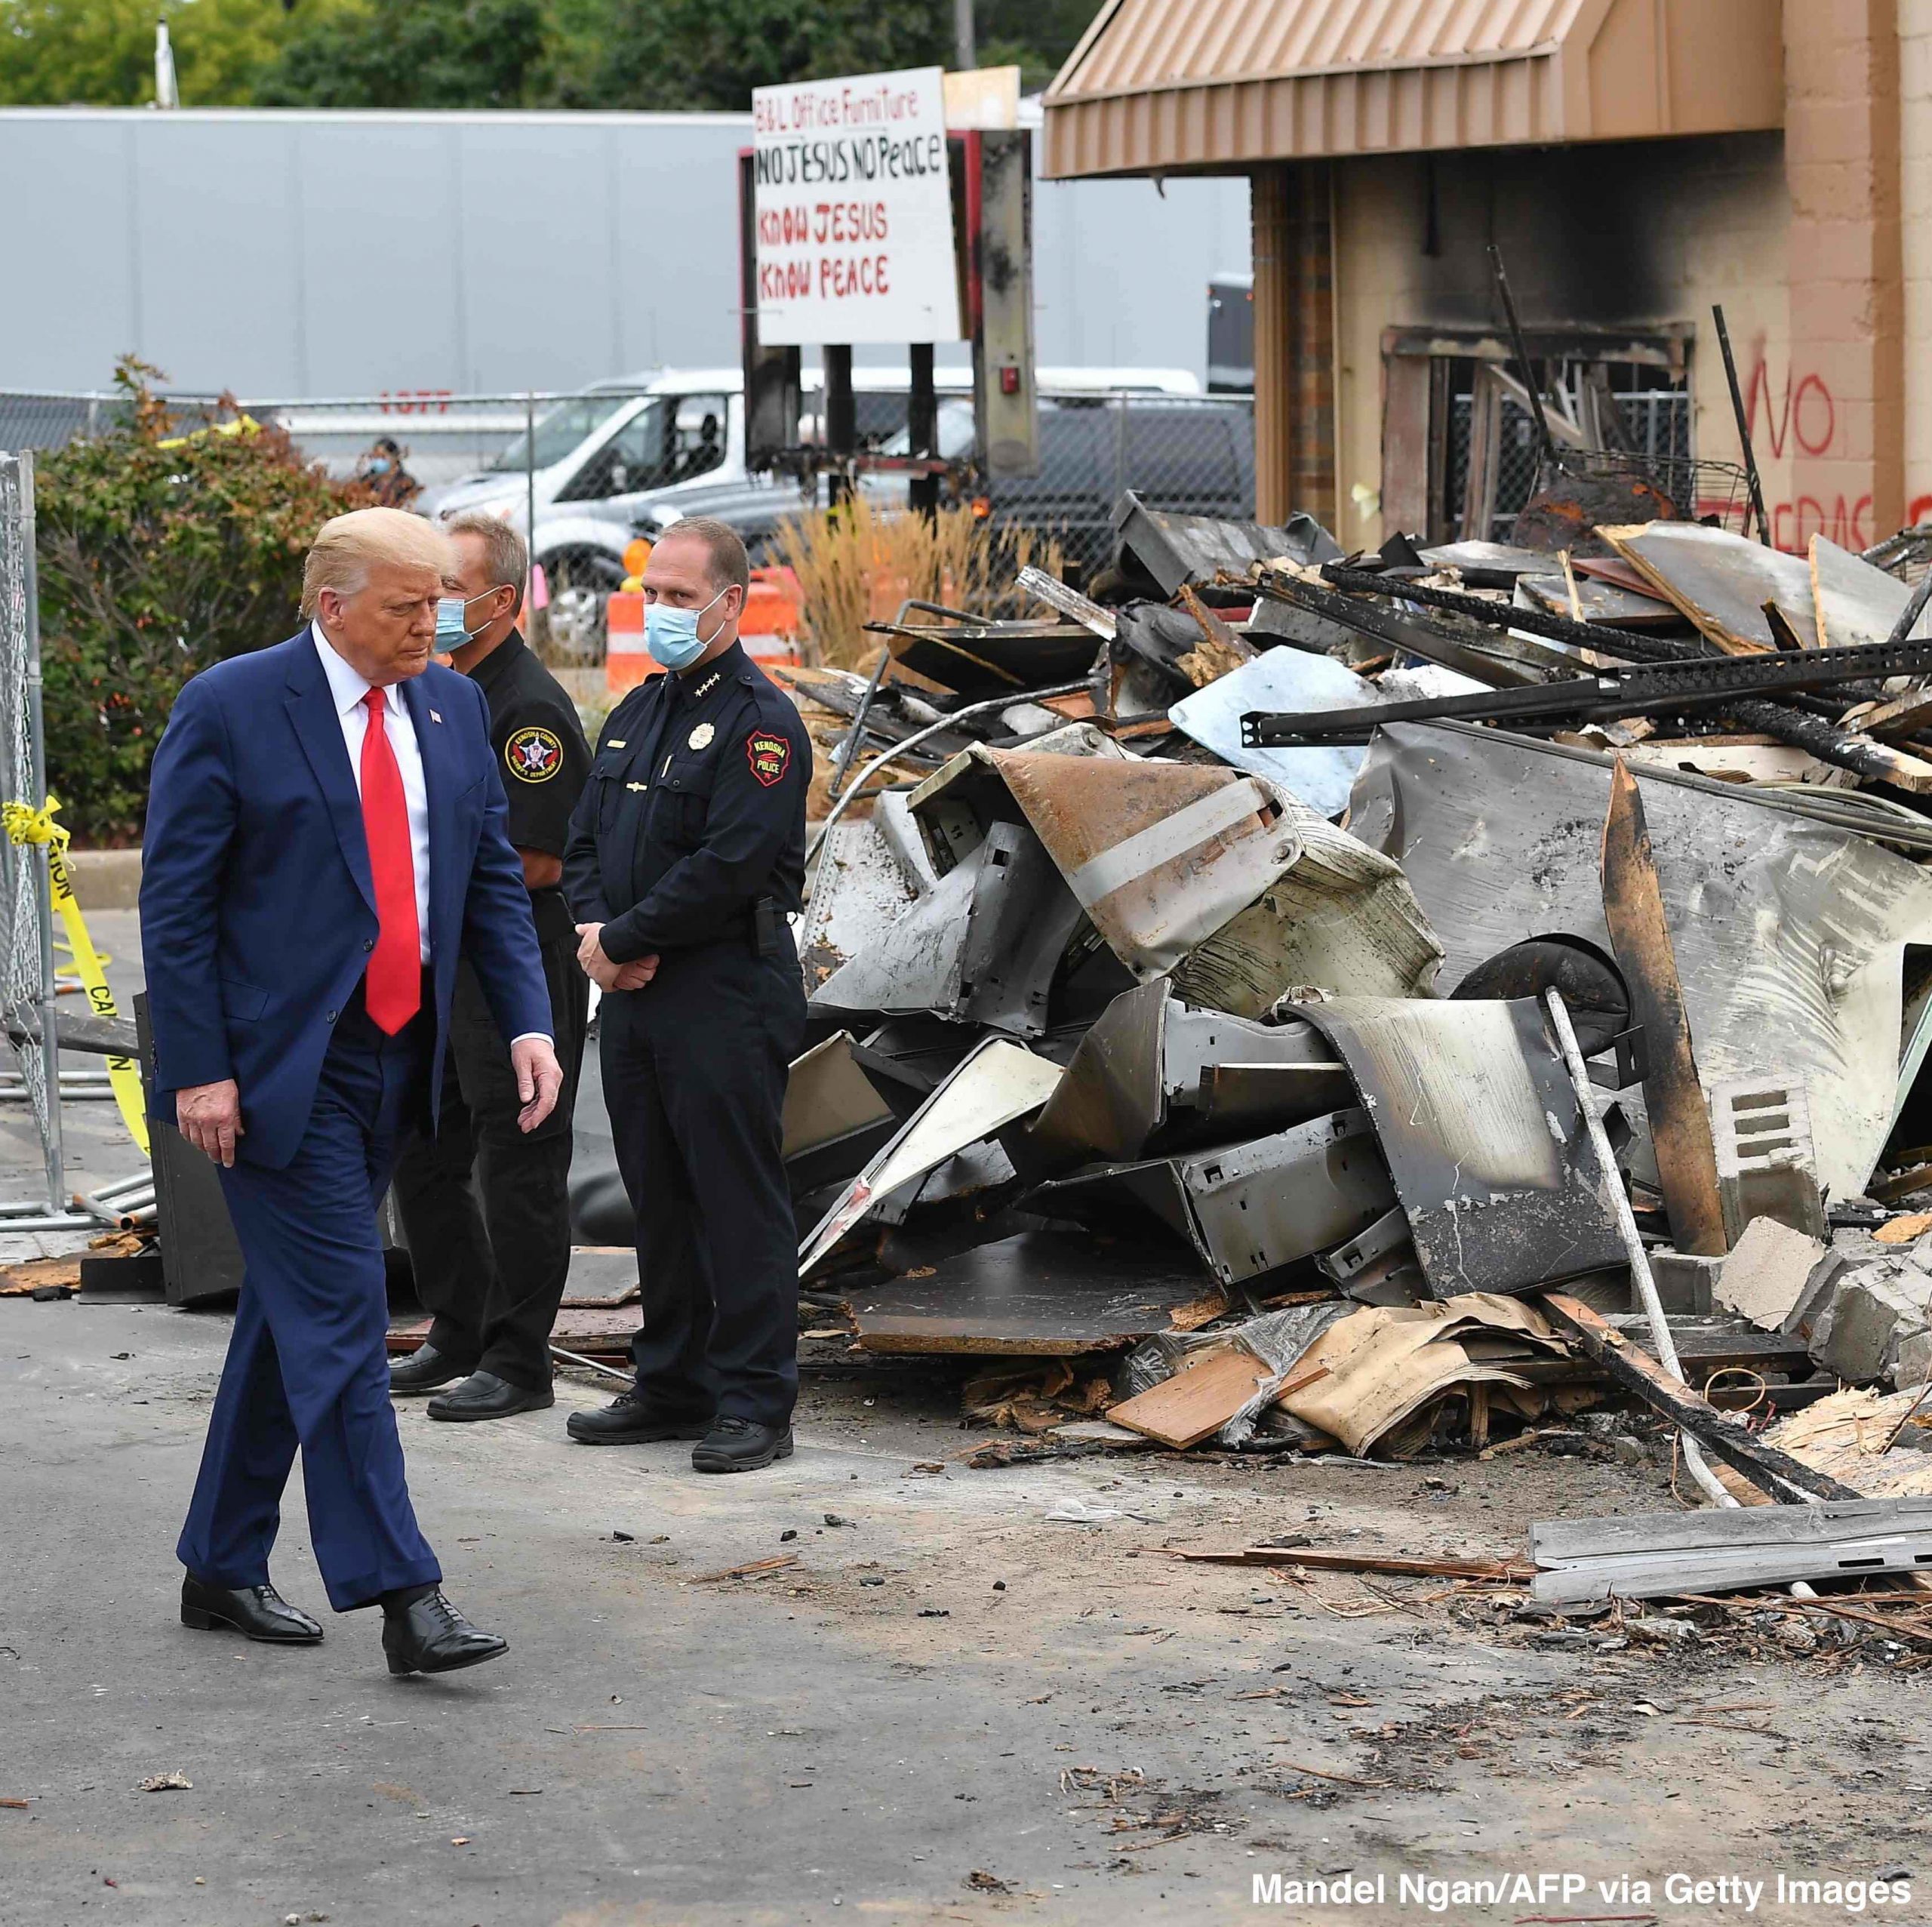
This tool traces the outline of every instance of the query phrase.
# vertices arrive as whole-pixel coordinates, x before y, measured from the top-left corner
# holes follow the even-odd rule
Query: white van
[[[602,383],[552,405],[534,424],[534,477],[524,436],[519,434],[485,470],[424,494],[414,506],[438,520],[481,508],[524,528],[533,491],[536,515],[534,550],[550,593],[552,633],[562,646],[594,651],[601,633],[603,597],[623,579],[623,552],[652,510],[675,505],[681,494],[746,480],[741,371],[735,368],[678,372]],[[1042,396],[1128,392],[1198,396],[1201,384],[1186,370],[1046,368],[1036,374]],[[905,367],[854,368],[854,401],[860,442],[880,442],[903,428],[910,373]],[[804,439],[822,439],[822,380],[817,369],[803,374]],[[934,383],[941,397],[964,398],[971,392],[969,368],[938,369]]]

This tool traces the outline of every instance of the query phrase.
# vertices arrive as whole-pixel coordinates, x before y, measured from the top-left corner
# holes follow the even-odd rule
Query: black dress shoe
[[[734,1415],[725,1415],[716,1419],[691,1454],[694,1469],[706,1473],[732,1473],[759,1469],[793,1454],[794,1443],[790,1428],[776,1428]]]
[[[469,1374],[445,1355],[425,1343],[412,1354],[390,1361],[390,1390],[395,1393],[415,1393],[428,1392],[465,1378]]]
[[[223,1587],[188,1575],[183,1583],[180,1614],[183,1625],[194,1630],[237,1631],[252,1641],[288,1645],[314,1645],[323,1640],[323,1628],[318,1622],[282,1599],[271,1584],[236,1589]]]
[[[426,1409],[429,1418],[436,1421],[464,1421],[494,1419],[549,1408],[555,1404],[555,1393],[548,1385],[540,1390],[529,1390],[490,1373],[478,1371],[448,1391],[429,1399]]]
[[[624,1444],[657,1442],[670,1439],[700,1439],[706,1436],[713,1422],[708,1418],[681,1418],[666,1414],[641,1400],[635,1392],[620,1395],[608,1405],[595,1411],[574,1411],[567,1421],[567,1433],[577,1442],[592,1444]]]
[[[438,1587],[432,1587],[405,1607],[385,1605],[383,1643],[390,1674],[400,1676],[413,1673],[436,1673],[463,1669],[492,1660],[508,1650],[506,1639],[477,1630],[448,1601]]]

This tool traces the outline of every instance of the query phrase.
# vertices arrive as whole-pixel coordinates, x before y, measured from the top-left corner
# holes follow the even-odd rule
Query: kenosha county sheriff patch
[[[506,740],[503,753],[506,765],[512,775],[527,783],[540,783],[552,779],[563,765],[563,749],[560,737],[548,729],[532,725],[515,731]]]
[[[774,786],[782,780],[789,766],[792,746],[783,735],[771,731],[755,731],[747,737],[746,750],[752,773],[763,786]]]

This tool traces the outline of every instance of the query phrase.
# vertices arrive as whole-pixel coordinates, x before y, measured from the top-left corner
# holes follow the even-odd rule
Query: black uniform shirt
[[[470,672],[488,704],[491,739],[508,803],[507,836],[514,846],[561,857],[568,844],[570,817],[584,786],[592,756],[574,704],[556,679],[514,632]]]
[[[560,684],[513,630],[469,673],[490,707],[490,740],[510,811],[505,827],[516,848],[560,857],[570,842],[571,817],[590,768],[590,750],[573,703]],[[530,907],[543,943],[574,945],[577,939],[561,890],[552,885],[530,892]]]
[[[654,676],[624,698],[608,719],[572,826],[565,864],[565,890],[577,918],[603,923],[602,948],[614,962],[750,934],[754,904],[768,897],[780,911],[795,914],[801,907],[807,791],[811,776],[811,745],[798,710],[736,645],[698,670]]]

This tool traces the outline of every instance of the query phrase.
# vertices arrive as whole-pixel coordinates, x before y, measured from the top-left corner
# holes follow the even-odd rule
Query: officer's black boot
[[[723,1415],[715,1420],[692,1452],[694,1469],[711,1473],[731,1473],[760,1469],[793,1454],[794,1442],[789,1427],[777,1428],[734,1415]]]
[[[680,1417],[653,1406],[634,1392],[628,1392],[597,1411],[572,1412],[567,1421],[567,1432],[574,1441],[591,1444],[619,1444],[651,1442],[672,1439],[701,1439],[706,1437],[714,1422],[708,1418]]]

